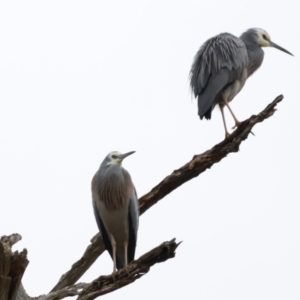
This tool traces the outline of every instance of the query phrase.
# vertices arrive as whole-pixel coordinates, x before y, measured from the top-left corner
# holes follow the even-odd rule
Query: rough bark
[[[113,274],[114,275],[100,276],[91,283],[80,283],[57,290],[46,295],[42,295],[36,298],[25,298],[25,300],[59,300],[68,297],[77,295],[79,300],[92,300],[99,296],[112,292],[125,286],[144,276],[154,264],[163,262],[171,258],[175,257],[175,251],[180,243],[176,243],[174,238],[171,241],[165,242],[143,255],[138,259],[133,261],[129,264],[127,269],[122,269]]]
[[[281,94],[260,113],[252,116],[248,119],[242,122],[238,128],[231,134],[229,138],[214,146],[213,148],[193,157],[192,160],[177,170],[173,171],[173,173],[164,179],[148,193],[139,199],[140,209],[141,214],[142,214],[159,201],[174,190],[186,182],[198,176],[227,156],[230,153],[238,152],[242,141],[246,140],[248,136],[252,131],[252,128],[257,124],[272,116],[276,110],[275,107],[284,98]]]
[[[142,256],[137,260],[133,261],[129,264],[127,269],[122,269],[113,275],[101,276],[85,287],[77,299],[80,300],[92,300],[99,296],[112,292],[125,286],[133,282],[148,273],[150,269],[154,264],[158,263],[163,262],[175,256],[175,251],[180,243],[176,243],[174,238],[171,241],[162,243],[161,245],[155,248]]]
[[[17,299],[22,277],[29,262],[27,259],[27,250],[25,249],[20,253],[17,251],[13,253],[12,250],[12,246],[19,241],[22,237],[18,234],[13,234],[9,236],[2,236],[0,240],[0,300],[13,300]]]
[[[199,155],[195,155],[192,160],[166,177],[148,193],[139,199],[140,211],[141,215],[171,192],[186,182],[198,176],[226,157],[229,153],[233,153],[238,151],[242,141],[246,140],[253,127],[257,124],[265,120],[274,114],[276,105],[283,100],[283,95],[280,95],[262,111],[258,115],[254,115],[242,122],[238,128],[231,134],[230,138],[226,139],[212,148]],[[77,281],[104,251],[104,246],[100,234],[98,233],[91,239],[91,243],[86,250],[82,258],[75,263],[68,272],[63,275],[57,284],[51,291],[55,291],[67,286],[72,285]]]

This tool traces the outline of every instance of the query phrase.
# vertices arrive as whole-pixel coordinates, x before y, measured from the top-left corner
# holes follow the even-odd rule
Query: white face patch
[[[110,160],[110,162],[106,165],[108,165],[114,164],[121,165],[122,161],[122,159],[120,157],[121,153],[117,151],[114,151],[109,154]]]
[[[258,44],[262,47],[268,47],[270,46],[270,42],[271,40],[270,36],[265,30],[258,28],[256,29],[258,36],[258,41],[257,39]]]

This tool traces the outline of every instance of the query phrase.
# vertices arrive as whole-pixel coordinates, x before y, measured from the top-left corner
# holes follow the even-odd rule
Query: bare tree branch
[[[30,300],[33,299],[29,296],[27,294],[22,284],[22,281],[21,283],[18,290],[16,300]]]
[[[139,199],[140,209],[140,214],[142,214],[159,201],[174,190],[186,182],[196,177],[226,157],[229,153],[233,153],[238,151],[241,143],[246,139],[254,126],[268,118],[274,114],[276,105],[284,98],[281,94],[260,113],[252,116],[248,119],[242,122],[238,128],[233,132],[229,138],[216,145],[211,149],[199,155],[195,155],[191,161],[175,171],[164,179],[148,193]],[[68,272],[63,275],[57,285],[51,291],[55,291],[74,284],[104,251],[104,246],[99,233],[92,238],[91,243],[80,260],[76,262]]]
[[[175,257],[175,251],[180,243],[176,243],[174,238],[171,241],[165,242],[150,251],[142,256],[138,259],[133,261],[129,264],[127,269],[122,269],[113,275],[101,276],[95,280],[85,288],[77,299],[80,300],[90,300],[94,299],[99,296],[112,292],[125,286],[133,282],[148,273],[150,269],[154,264],[158,263],[163,262],[171,258]]]
[[[27,266],[29,262],[27,259],[27,250],[25,249],[20,253],[17,251],[12,254],[12,246],[19,241],[22,237],[18,234],[13,234],[9,236],[2,236],[0,240],[0,296],[0,300],[4,300],[8,299],[13,300],[17,299],[18,292],[21,284],[21,280]]]
[[[32,298],[30,299],[41,300],[59,300],[67,297],[76,296],[80,295],[81,291],[86,287],[89,285],[86,283],[78,283],[78,284],[66,287],[60,290],[53,292],[50,293],[46,295],[42,295],[36,298]]]
[[[119,271],[113,276],[101,276],[91,284],[81,283],[73,285],[105,250],[100,234],[98,232],[92,239],[82,258],[73,265],[70,271],[63,275],[58,283],[48,295],[41,295],[36,299],[45,300],[58,300],[70,296],[79,295],[79,300],[87,300],[94,299],[99,296],[113,291],[129,284],[133,282],[147,273],[153,264],[164,261],[175,256],[175,251],[179,244],[175,244],[175,239],[162,244],[131,263],[128,267],[128,273],[123,269]],[[211,149],[199,155],[195,155],[192,160],[179,169],[175,171],[163,180],[147,194],[139,199],[141,215],[159,201],[178,187],[186,182],[199,175],[231,153],[237,152],[242,141],[246,139],[254,126],[258,123],[263,121],[274,114],[276,105],[284,98],[281,94],[257,116],[253,116],[241,123],[237,130],[227,139],[216,145]],[[0,283],[1,289],[0,300],[5,300],[9,299],[13,300],[20,299],[26,300],[33,299],[27,295],[21,283],[21,279],[28,264],[27,255],[27,250],[25,249],[20,253],[16,252],[12,253],[12,245],[19,241],[22,237],[18,234],[11,234],[13,235],[0,237]]]
[[[80,277],[85,273],[99,256],[105,251],[105,247],[103,243],[102,238],[98,232],[91,240],[91,244],[89,245],[84,253],[82,258],[72,265],[72,268],[66,273],[62,275],[59,281],[56,285],[51,291],[52,292],[60,290],[65,287],[75,284]]]
[[[21,284],[21,281],[26,268],[29,262],[27,259],[27,250],[23,248],[23,251],[19,253],[18,251],[14,252],[12,256],[11,264],[11,268],[9,274],[9,275],[12,279],[11,287],[9,297],[10,300],[14,300],[17,299],[18,291]]]
[[[174,238],[171,241],[165,242],[143,255],[138,259],[129,263],[127,270],[123,269],[117,272],[113,275],[101,276],[91,283],[80,283],[57,290],[46,295],[41,295],[37,297],[29,297],[21,284],[19,287],[17,300],[59,300],[67,297],[79,295],[78,299],[84,300],[89,299],[94,299],[99,296],[109,293],[117,289],[119,289],[133,282],[149,272],[150,268],[157,263],[163,262],[171,258],[175,257],[175,251],[180,243],[176,243]],[[11,299],[6,293],[1,300]]]
[[[275,107],[283,98],[281,94],[260,113],[252,116],[248,119],[242,122],[238,128],[230,135],[230,138],[226,139],[212,148],[199,155],[195,155],[192,160],[179,169],[174,171],[171,175],[168,176],[148,193],[139,199],[140,209],[141,214],[142,214],[164,197],[183,184],[204,172],[223,159],[230,153],[238,152],[241,142],[246,140],[253,127],[257,124],[272,116],[276,110]]]

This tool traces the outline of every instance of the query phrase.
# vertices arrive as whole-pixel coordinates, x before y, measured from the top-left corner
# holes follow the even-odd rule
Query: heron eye
[[[264,34],[262,35],[265,40],[268,40],[267,36]]]
[[[114,159],[117,159],[117,156],[116,155],[112,155],[113,160]]]

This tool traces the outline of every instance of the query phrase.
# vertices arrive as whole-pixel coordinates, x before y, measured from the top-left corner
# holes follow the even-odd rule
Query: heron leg
[[[128,248],[128,241],[124,241],[124,257],[125,255],[124,260],[124,266],[127,267],[128,263],[128,254],[127,256]]]
[[[113,253],[113,273],[117,272],[116,271],[116,242],[113,236],[114,235],[110,235],[110,237]]]
[[[226,139],[229,138],[230,135],[227,129],[225,117],[223,109],[224,109],[224,106],[219,105],[220,107],[221,112],[224,126],[225,130],[225,137]]]
[[[235,121],[235,126],[232,127],[232,129],[234,129],[240,125],[242,123],[240,122],[239,122],[231,109],[228,102],[224,99],[223,100],[225,104],[229,110]],[[250,132],[254,137],[255,135],[251,130]],[[221,108],[223,119],[224,121],[223,111]],[[227,138],[227,135],[226,136]]]
[[[234,129],[240,125],[241,123],[241,121],[240,123],[234,114],[230,106],[229,107],[229,103],[224,99],[223,100],[225,104],[229,110],[232,116],[233,117],[235,122],[235,126],[232,127],[232,129]]]
[[[129,275],[128,266],[128,241],[124,241],[123,246],[124,244],[124,267],[128,275]]]

